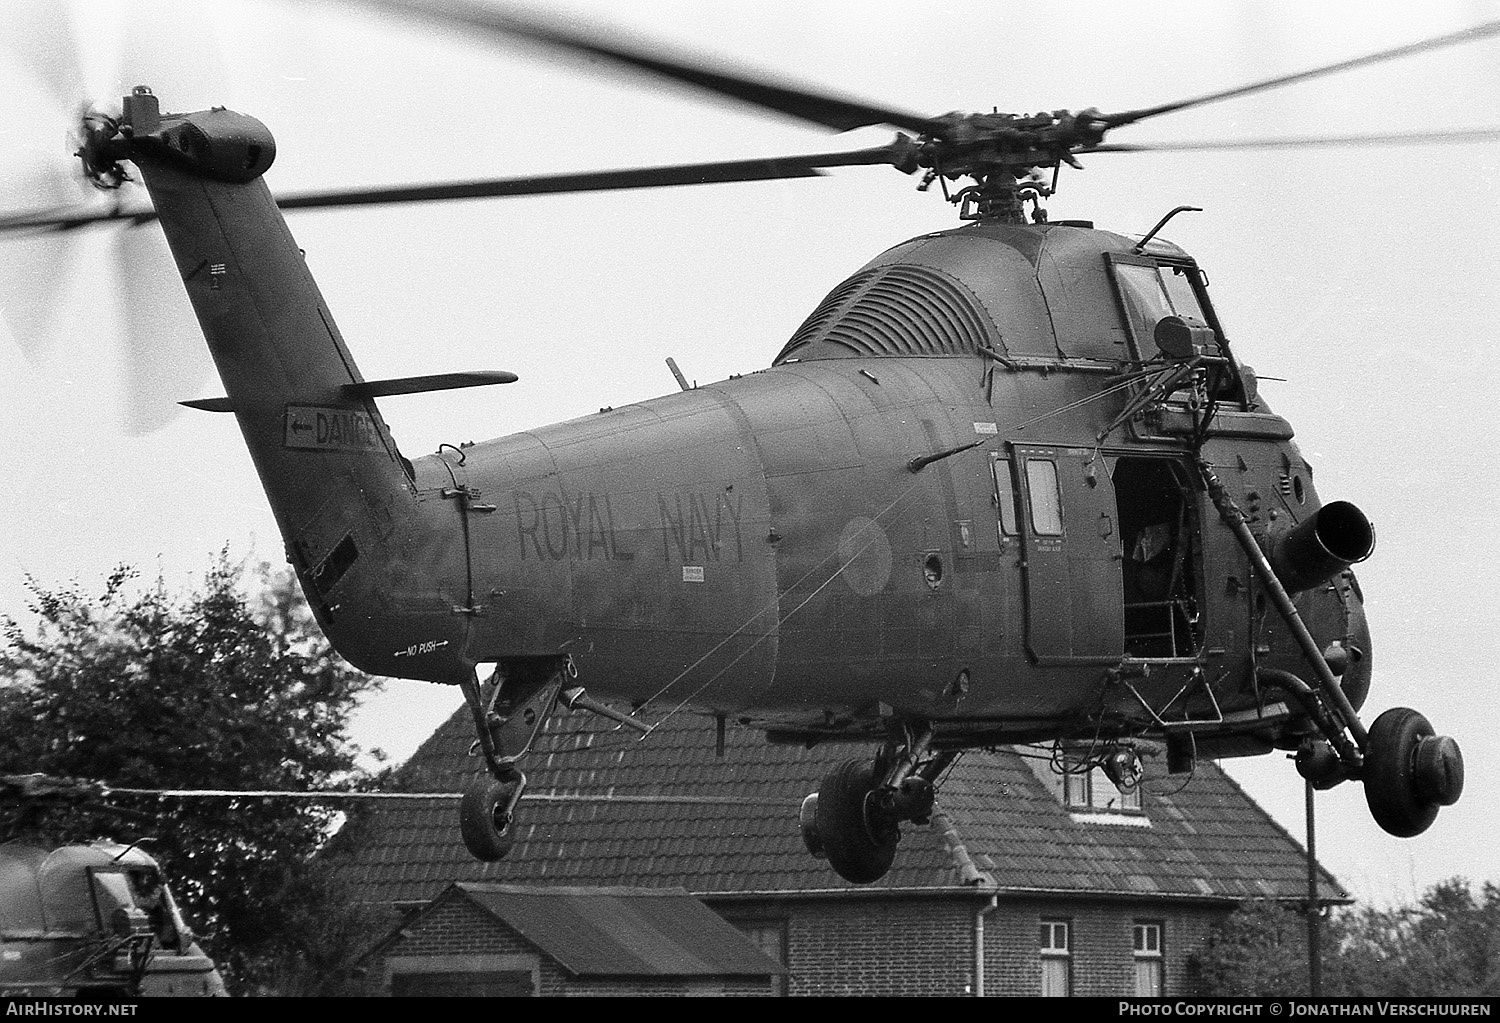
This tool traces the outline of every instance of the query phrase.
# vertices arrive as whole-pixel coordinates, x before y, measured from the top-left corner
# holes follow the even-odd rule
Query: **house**
[[[1073,756],[1034,746],[966,753],[944,777],[929,826],[906,825],[893,869],[876,884],[850,885],[808,852],[799,834],[798,807],[834,764],[872,752],[859,745],[770,745],[759,732],[729,727],[719,756],[713,721],[672,714],[645,739],[593,715],[558,713],[547,725],[524,766],[529,780],[511,854],[497,864],[473,861],[459,839],[457,794],[484,768],[467,755],[472,739],[469,712],[462,708],[425,743],[400,772],[401,788],[450,796],[382,803],[353,819],[345,835],[349,876],[365,900],[408,913],[433,913],[434,900],[456,899],[451,886],[498,885],[540,889],[651,889],[688,891],[786,968],[772,983],[789,995],[1168,995],[1183,992],[1192,955],[1215,924],[1244,900],[1273,899],[1301,906],[1308,893],[1304,850],[1214,764],[1200,760],[1193,775],[1168,775],[1160,758],[1148,758],[1145,782],[1124,795],[1098,770],[1064,773]],[[1319,903],[1351,901],[1335,879],[1319,870]],[[451,951],[474,941],[474,929],[450,933]],[[652,990],[653,977],[642,973],[636,991]],[[439,941],[422,954],[448,955]]]
[[[458,882],[406,920],[365,958],[380,964],[380,986],[396,996],[661,995],[769,995],[784,970],[740,932],[681,889],[530,887]]]

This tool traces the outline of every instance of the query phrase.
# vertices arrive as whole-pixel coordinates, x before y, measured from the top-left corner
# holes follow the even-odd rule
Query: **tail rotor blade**
[[[42,83],[52,101],[56,112],[68,112],[76,107],[85,81],[68,4],[49,0],[11,0],[6,5],[0,32],[0,45],[31,78]]]
[[[184,396],[197,397],[210,375],[211,365],[197,325],[190,312],[165,243],[157,230],[118,230],[112,246],[121,287],[120,327],[123,369],[122,394],[119,407],[122,429],[134,437],[165,427],[183,410],[175,403]]]
[[[45,362],[54,345],[54,328],[58,319],[58,306],[74,260],[73,238],[67,232],[49,232],[7,238],[0,250],[0,311],[26,358],[36,366]],[[45,163],[37,163],[11,180],[18,191],[42,205],[66,206],[73,197],[71,188]]]

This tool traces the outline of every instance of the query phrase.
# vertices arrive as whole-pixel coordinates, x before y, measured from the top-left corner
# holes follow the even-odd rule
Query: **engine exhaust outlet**
[[[1374,529],[1364,514],[1352,502],[1336,501],[1321,507],[1289,532],[1272,543],[1268,559],[1276,576],[1288,593],[1295,594],[1312,588],[1327,581],[1351,565],[1364,561],[1373,552],[1375,540]]]

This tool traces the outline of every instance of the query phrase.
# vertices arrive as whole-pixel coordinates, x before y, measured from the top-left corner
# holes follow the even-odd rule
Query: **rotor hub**
[[[961,204],[963,219],[1023,223],[1023,201],[1037,202],[1053,193],[1053,187],[1042,183],[1041,175],[1050,169],[1054,178],[1061,163],[1080,169],[1074,152],[1099,143],[1110,124],[1097,109],[1090,108],[1078,113],[1065,110],[1023,115],[995,112],[984,114],[951,113],[939,119],[944,127],[924,137],[917,154],[918,165],[929,170],[922,188],[935,179],[944,181],[944,193],[951,203]],[[967,177],[975,183],[950,194],[946,182]],[[1036,219],[1045,219],[1045,214],[1039,210]]]

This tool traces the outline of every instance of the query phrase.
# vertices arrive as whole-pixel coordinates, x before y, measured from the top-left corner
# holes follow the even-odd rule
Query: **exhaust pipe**
[[[1324,583],[1350,566],[1363,561],[1373,552],[1375,541],[1373,526],[1354,504],[1337,500],[1321,507],[1290,531],[1272,543],[1268,559],[1277,578],[1289,594],[1299,593]]]

